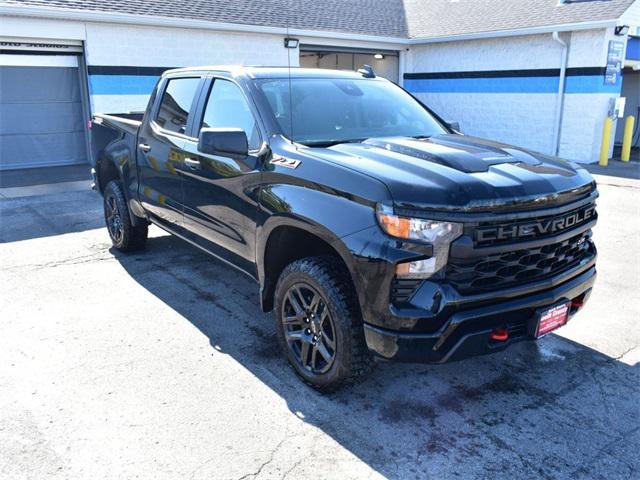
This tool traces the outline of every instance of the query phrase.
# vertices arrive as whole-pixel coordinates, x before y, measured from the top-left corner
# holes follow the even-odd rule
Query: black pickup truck
[[[577,165],[535,152],[461,134],[401,88],[366,69],[356,72],[277,68],[207,67],[171,70],[162,75],[143,114],[95,115],[92,134],[95,185],[104,196],[105,219],[114,246],[125,251],[144,247],[150,222],[180,237],[250,276],[259,284],[263,311],[274,311],[280,345],[297,373],[316,388],[330,390],[366,372],[375,354],[385,359],[415,362],[445,362],[501,350],[516,341],[538,338],[566,323],[585,304],[594,283],[596,254],[591,231],[596,221],[596,186],[591,176]]]

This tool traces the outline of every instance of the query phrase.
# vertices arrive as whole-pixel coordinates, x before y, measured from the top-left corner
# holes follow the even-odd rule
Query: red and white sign
[[[567,323],[570,304],[568,303],[553,307],[541,314],[538,324],[538,327],[536,333],[536,337],[538,338],[562,326]]]

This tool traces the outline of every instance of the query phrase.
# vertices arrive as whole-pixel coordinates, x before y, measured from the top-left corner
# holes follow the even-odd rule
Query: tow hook
[[[497,341],[502,342],[507,341],[509,337],[509,333],[507,329],[502,327],[498,327],[493,330],[490,335],[490,339],[493,341]]]
[[[585,298],[584,294],[572,299],[571,304],[571,308],[576,310],[583,307],[585,302]]]

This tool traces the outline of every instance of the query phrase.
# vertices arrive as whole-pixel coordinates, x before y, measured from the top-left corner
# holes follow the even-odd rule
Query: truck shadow
[[[133,255],[114,254],[122,266],[139,284],[184,317],[209,338],[212,348],[231,356],[285,400],[292,414],[314,425],[385,477],[398,478],[452,477],[541,478],[586,477],[593,478],[632,477],[639,467],[640,417],[640,368],[623,364],[583,345],[552,335],[536,343],[522,343],[496,355],[441,366],[380,364],[365,381],[330,395],[322,395],[301,383],[286,363],[276,341],[272,316],[260,312],[257,286],[250,279],[171,236],[150,237],[147,251]]]

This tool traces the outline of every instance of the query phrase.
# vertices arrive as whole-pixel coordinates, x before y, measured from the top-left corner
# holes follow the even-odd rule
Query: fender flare
[[[309,218],[280,214],[269,216],[263,225],[259,226],[256,237],[256,265],[260,290],[260,299],[263,310],[267,311],[266,305],[270,305],[269,294],[275,286],[277,279],[268,280],[269,276],[265,270],[265,257],[270,238],[274,231],[281,227],[289,227],[298,229],[318,238],[327,244],[337,253],[346,267],[355,288],[359,303],[362,306],[361,286],[356,273],[354,255],[342,238],[348,235],[340,236],[329,228],[317,221]]]
[[[133,182],[137,182],[137,176],[132,176],[130,172],[131,167],[130,156],[125,156],[121,159],[109,151],[109,147],[114,144],[109,144],[100,154],[96,163],[96,176],[99,193],[104,194],[103,190],[106,183],[101,180],[101,175],[103,175],[103,170],[105,163],[115,170],[123,188],[123,192],[127,203],[131,223],[135,226],[142,222],[148,222],[147,216],[140,216],[134,213],[136,200],[131,198],[131,190],[128,183]]]

